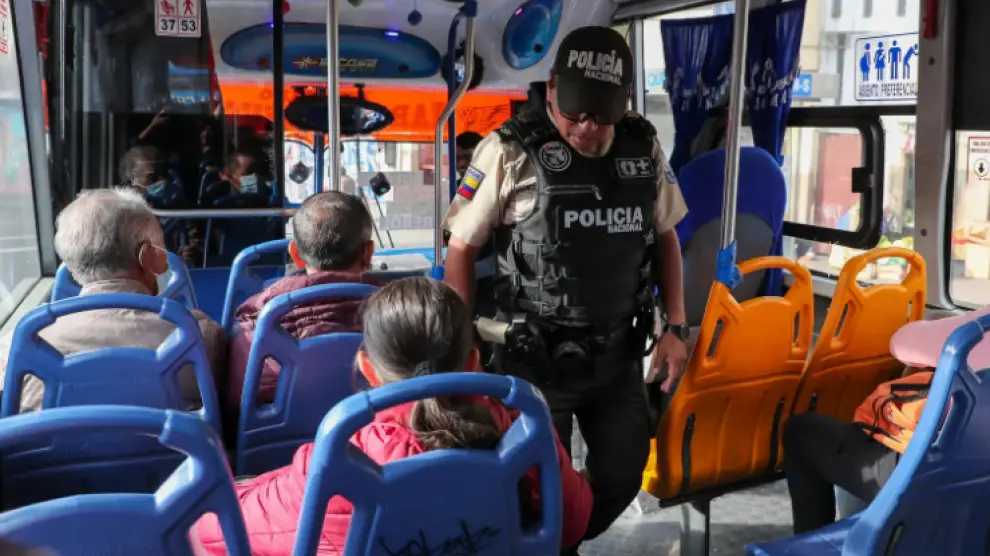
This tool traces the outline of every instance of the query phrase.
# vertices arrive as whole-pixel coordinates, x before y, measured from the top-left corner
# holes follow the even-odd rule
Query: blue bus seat
[[[72,298],[36,308],[20,320],[14,331],[0,403],[0,417],[6,418],[20,413],[22,384],[27,375],[33,375],[45,385],[43,408],[91,405],[129,405],[165,409],[185,410],[185,405],[178,379],[179,372],[189,366],[193,367],[204,405],[197,413],[220,433],[220,415],[214,381],[197,321],[184,307],[169,299],[137,294],[95,294]],[[87,437],[59,436],[42,445],[3,450],[3,498],[6,504],[16,505],[82,492],[148,492],[175,468],[179,460],[154,442],[138,439],[125,443],[116,435],[92,435]],[[60,317],[85,311],[119,308],[154,312],[177,328],[156,350],[134,348],[107,348],[64,356],[41,338],[38,334]]]
[[[721,241],[721,217],[704,223],[691,237],[690,248],[683,253],[683,274],[686,287],[685,304],[686,322],[691,326],[700,326],[703,319],[709,296],[710,286],[714,281]],[[737,261],[741,262],[766,256],[774,242],[773,231],[762,218],[752,214],[738,214],[736,222],[737,248]],[[731,292],[739,304],[761,295],[767,272],[772,272],[776,269],[758,271],[744,276],[743,280]]]
[[[990,511],[986,501],[990,494],[990,431],[986,426],[990,416],[990,375],[983,371],[975,374],[967,362],[969,354],[990,329],[990,314],[957,328],[947,340],[938,363],[922,416],[910,442],[888,482],[866,510],[827,528],[804,535],[747,547],[748,554],[754,556],[843,554],[861,556],[926,556],[936,554],[986,554]]]
[[[272,180],[269,185],[271,190],[269,201],[272,206],[277,207],[281,207],[283,201],[278,182],[277,180]]]
[[[213,168],[202,173],[201,181],[197,201],[197,205],[202,204],[202,200],[204,195],[214,184],[222,181],[221,172],[221,168]],[[202,172],[206,168],[201,168]]]
[[[256,275],[249,270],[249,266],[255,264],[263,257],[279,254],[288,254],[289,239],[279,239],[244,248],[235,258],[230,270],[225,297],[221,325],[229,334],[233,332],[235,314],[237,307],[250,297],[262,291],[266,286],[268,278],[263,278]]]
[[[289,464],[296,449],[314,437],[324,416],[338,402],[351,395],[359,385],[354,368],[355,357],[363,339],[361,333],[336,333],[296,340],[280,326],[280,319],[296,307],[328,299],[364,299],[376,289],[372,286],[363,284],[330,284],[310,287],[277,296],[266,304],[259,317],[250,349],[241,399],[237,441],[237,475],[257,475]],[[257,402],[263,368],[268,357],[275,359],[280,367],[274,404],[259,406]]]
[[[685,261],[685,283],[691,286],[686,293],[685,300],[689,324],[696,325],[700,323],[714,276],[715,254],[720,246],[720,232],[726,158],[725,149],[719,148],[697,157],[681,169],[678,180],[688,211],[687,216],[675,227]],[[737,193],[737,261],[741,262],[755,257],[782,255],[782,233],[787,191],[786,177],[774,157],[764,150],[756,147],[741,147],[739,158],[739,177]],[[782,270],[769,269],[749,278],[749,284],[744,282],[733,295],[741,302],[757,295],[782,295]]]
[[[169,274],[166,287],[159,293],[159,297],[169,298],[179,302],[191,309],[198,308],[198,303],[193,285],[188,269],[180,256],[168,251]],[[57,269],[50,301],[55,302],[78,296],[81,290],[80,285],[75,281],[66,265],[62,263]]]
[[[198,417],[181,412],[132,407],[73,407],[21,415],[0,420],[0,448],[45,440],[52,436],[86,436],[96,431],[143,436],[180,455],[181,466],[152,494],[114,493],[88,494],[46,501],[0,514],[0,536],[7,541],[52,549],[56,554],[124,554],[193,556],[196,552],[190,541],[189,528],[203,515],[211,511],[219,517],[228,554],[242,556],[250,554],[247,534],[232,480],[215,433],[207,423]]]
[[[445,373],[441,375],[413,378],[355,394],[335,406],[321,423],[312,455],[293,556],[315,556],[328,503],[337,494],[353,503],[353,513],[343,553],[349,556],[383,554],[388,546],[395,555],[419,546],[419,552],[429,553],[427,546],[445,546],[445,539],[463,539],[474,544],[476,555],[539,555],[558,554],[562,531],[562,487],[553,426],[548,408],[533,386],[518,378],[477,373]],[[374,419],[376,412],[421,399],[453,396],[485,396],[498,399],[521,412],[494,450],[445,450],[431,451],[380,466],[350,445],[351,436]],[[518,486],[521,477],[532,467],[539,468],[540,524],[523,529]]]

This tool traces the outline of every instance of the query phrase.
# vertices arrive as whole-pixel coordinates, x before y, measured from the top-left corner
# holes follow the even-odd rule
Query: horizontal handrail
[[[230,218],[280,217],[290,218],[295,215],[296,209],[276,209],[178,209],[160,210],[156,209],[152,211],[156,216],[168,218],[202,218],[206,219],[213,218],[223,219]]]

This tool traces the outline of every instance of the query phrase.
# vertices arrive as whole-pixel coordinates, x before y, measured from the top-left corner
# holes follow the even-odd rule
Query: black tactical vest
[[[500,310],[510,313],[531,313],[552,322],[572,326],[611,327],[632,316],[651,299],[654,281],[653,264],[656,254],[653,224],[658,163],[652,156],[656,130],[643,118],[627,118],[616,124],[615,139],[608,156],[587,159],[569,146],[549,119],[542,96],[534,89],[526,106],[498,130],[503,141],[515,141],[524,147],[530,163],[537,165],[538,197],[535,213],[515,225],[499,227],[495,234],[500,273],[496,289]]]

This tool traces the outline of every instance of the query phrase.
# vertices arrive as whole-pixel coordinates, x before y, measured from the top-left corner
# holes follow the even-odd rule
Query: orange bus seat
[[[685,373],[661,419],[644,475],[643,489],[662,500],[762,476],[775,470],[779,459],[781,435],[812,342],[814,297],[810,272],[794,260],[783,257],[759,257],[742,262],[738,268],[743,275],[779,268],[793,274],[794,282],[784,297],[758,297],[739,303],[725,284],[714,282],[698,339]]]
[[[923,258],[916,252],[902,248],[881,248],[871,250],[850,259],[841,270],[827,315],[803,373],[793,413],[812,411],[848,422],[852,421],[855,409],[880,384],[899,377],[906,366],[890,354],[891,337],[904,325],[923,318],[926,304],[926,267]],[[873,285],[863,288],[856,278],[870,264],[885,258],[900,258],[907,261],[909,270],[902,283]]]

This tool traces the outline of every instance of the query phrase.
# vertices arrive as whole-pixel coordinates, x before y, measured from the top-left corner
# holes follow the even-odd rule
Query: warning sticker
[[[197,38],[201,36],[201,19],[200,0],[156,0],[156,34],[160,36],[183,37],[193,37]]]
[[[10,41],[12,36],[11,29],[11,22],[9,4],[9,0],[0,0],[0,54],[6,55],[10,53]]]
[[[968,143],[968,155],[969,177],[969,182],[986,181],[990,181],[990,137],[982,136],[974,136],[969,138]]]

